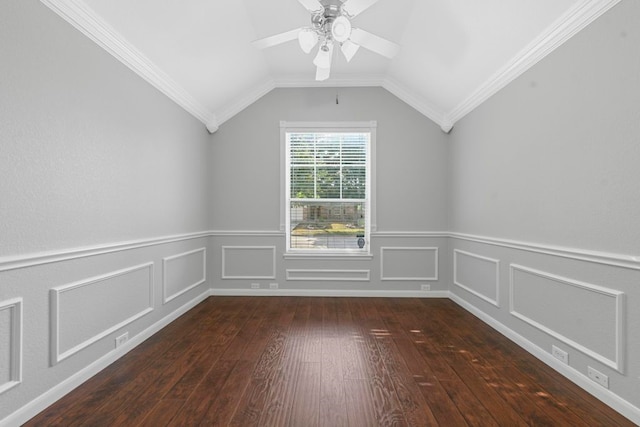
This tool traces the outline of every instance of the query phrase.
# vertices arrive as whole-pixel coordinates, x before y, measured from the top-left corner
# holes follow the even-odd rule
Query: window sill
[[[324,253],[310,252],[291,252],[282,254],[284,259],[294,259],[317,260],[369,260],[373,259],[373,253],[355,253],[347,252],[343,253],[333,252]]]

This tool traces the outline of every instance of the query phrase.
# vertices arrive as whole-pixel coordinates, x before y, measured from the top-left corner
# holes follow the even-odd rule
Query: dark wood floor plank
[[[467,311],[448,299],[252,297],[209,297],[24,425],[31,426],[82,426],[93,425],[160,426],[332,426],[514,426],[629,426],[633,423],[582,390]]]

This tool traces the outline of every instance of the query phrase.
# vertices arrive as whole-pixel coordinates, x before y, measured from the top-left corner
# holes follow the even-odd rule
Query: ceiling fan
[[[379,0],[298,0],[311,14],[311,26],[299,28],[261,39],[257,40],[252,43],[255,47],[263,49],[281,44],[298,38],[301,49],[308,54],[316,45],[320,45],[316,56],[313,62],[316,67],[316,81],[322,81],[329,78],[334,47],[338,46],[349,63],[361,46],[369,50],[391,59],[397,54],[399,48],[397,44],[358,28],[352,27],[351,20]]]

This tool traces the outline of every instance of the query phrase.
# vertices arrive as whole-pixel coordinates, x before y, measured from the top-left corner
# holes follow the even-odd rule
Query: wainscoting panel
[[[222,246],[222,279],[251,279],[255,280],[262,279],[276,279],[276,246]]]
[[[185,293],[206,281],[206,249],[205,247],[164,258],[163,259],[163,305],[170,301]]]
[[[370,270],[329,270],[297,269],[286,269],[286,280],[311,281],[370,281]]]
[[[454,284],[459,287],[488,302],[498,307],[500,306],[499,295],[499,260],[478,255],[473,253],[455,249],[453,257],[454,271]]]
[[[510,264],[510,311],[512,315],[541,330],[621,373],[624,371],[625,335],[624,321],[625,317],[625,294],[619,291],[559,276],[519,265]]]
[[[22,299],[17,298],[0,302],[0,394],[18,385],[22,380]]]
[[[438,247],[388,247],[380,247],[380,275],[382,281],[438,281]]]
[[[141,317],[153,310],[153,263],[151,262],[54,288],[50,290],[51,312],[51,362],[53,366],[104,337]]]

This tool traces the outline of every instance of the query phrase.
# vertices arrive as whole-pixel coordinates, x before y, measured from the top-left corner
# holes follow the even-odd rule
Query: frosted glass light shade
[[[313,62],[318,68],[330,69],[333,50],[333,44],[331,43],[321,45],[315,58]]]
[[[349,62],[350,62],[359,49],[360,47],[358,44],[354,43],[349,40],[346,41],[341,44],[341,50],[345,57],[348,63]]]
[[[330,69],[318,67],[316,71],[316,81],[323,81],[328,79],[330,75]]]
[[[308,54],[318,42],[318,36],[316,32],[309,28],[305,28],[299,31],[298,40],[301,48],[304,52]]]
[[[333,22],[331,28],[333,39],[339,42],[343,42],[349,39],[352,29],[350,21],[344,16],[338,16]]]

